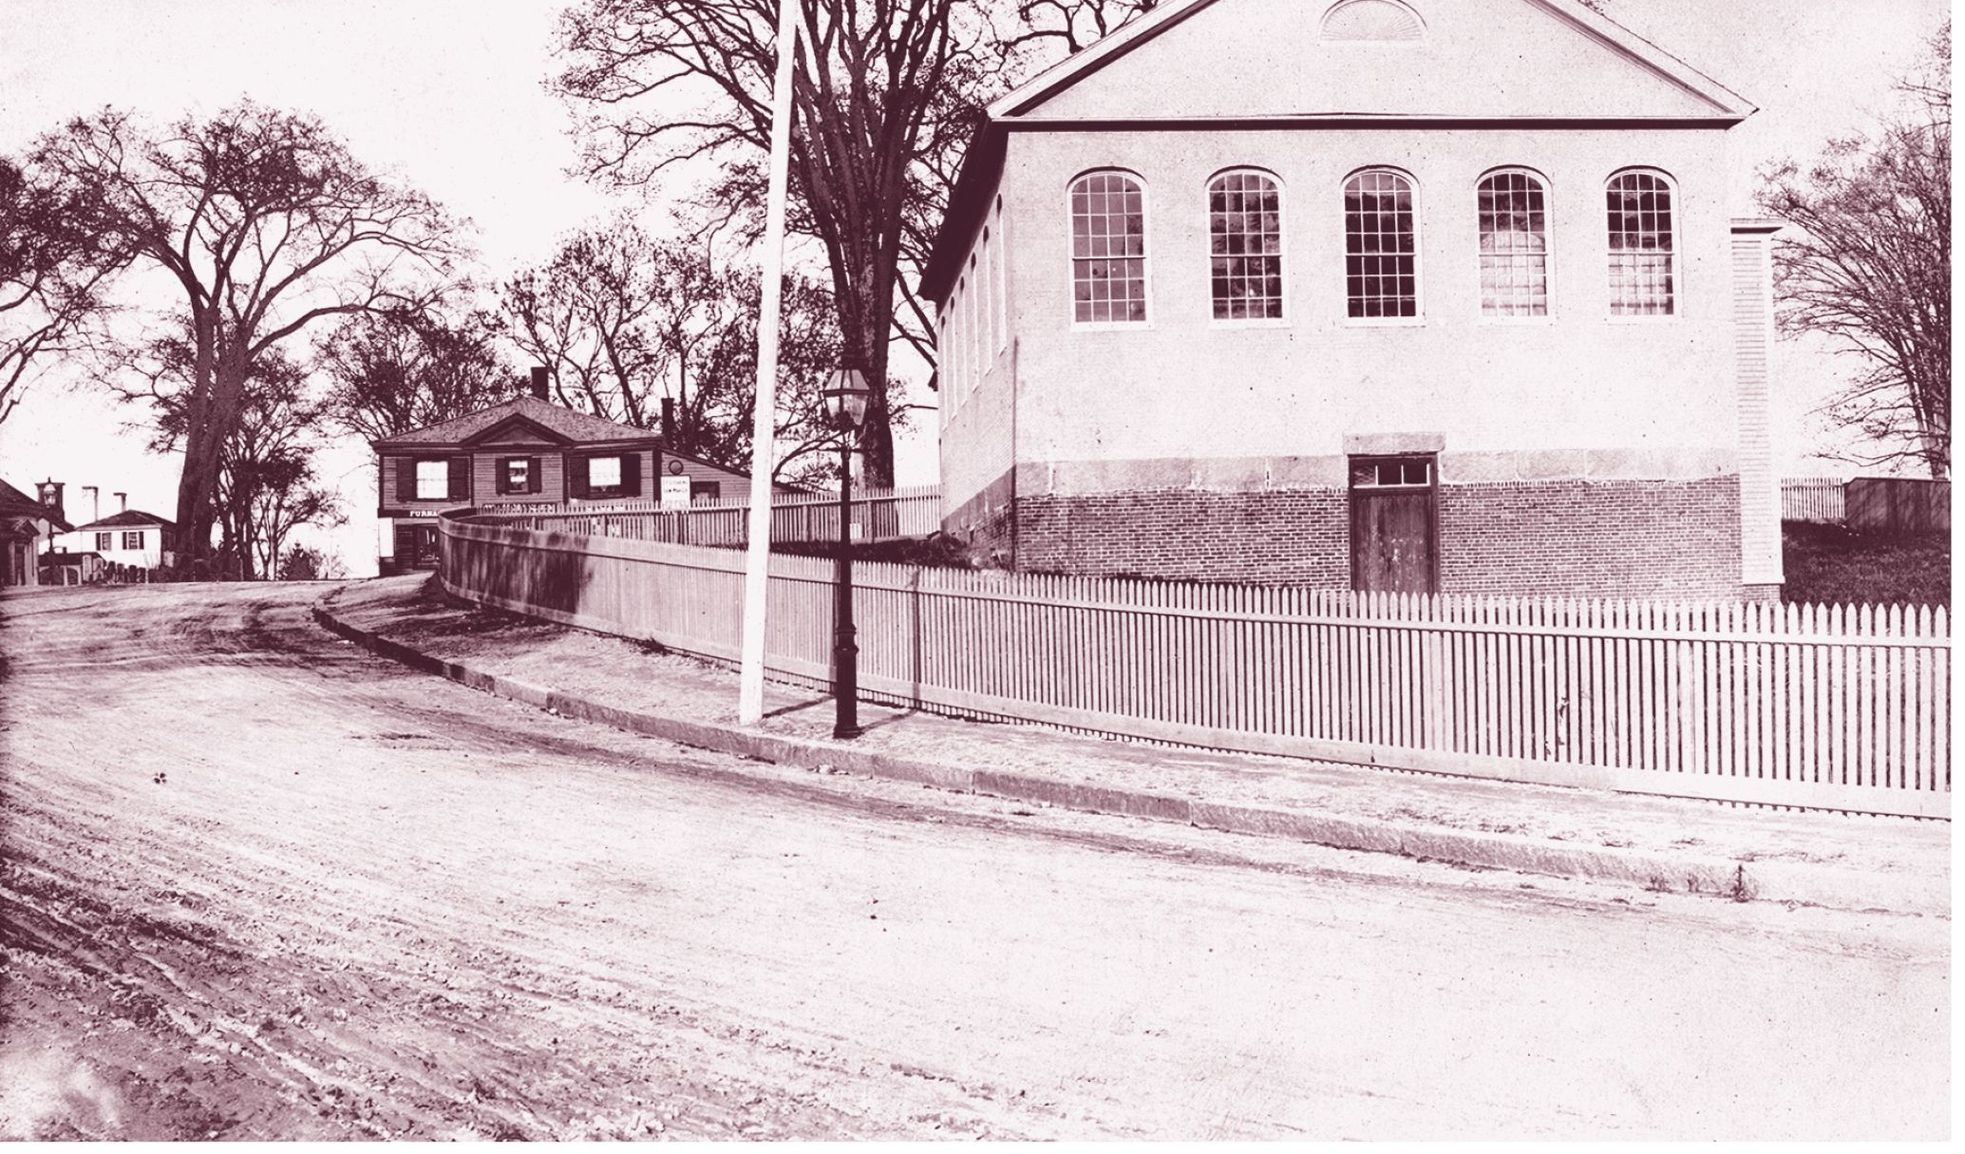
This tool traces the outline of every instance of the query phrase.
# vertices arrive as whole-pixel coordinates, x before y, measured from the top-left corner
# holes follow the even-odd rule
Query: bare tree
[[[328,414],[325,404],[309,399],[306,370],[275,349],[256,368],[238,426],[225,451],[221,471],[221,508],[231,516],[233,545],[247,567],[246,576],[274,577],[289,534],[301,526],[331,528],[346,522],[338,495],[321,485],[312,461]]]
[[[509,338],[544,366],[560,404],[646,429],[660,421],[662,401],[672,402],[675,419],[673,448],[738,471],[749,469],[760,287],[755,267],[718,267],[708,243],[658,242],[626,219],[578,231],[544,267],[521,274],[503,288],[503,307]],[[778,432],[787,450],[778,461],[779,478],[810,470],[812,445],[825,438],[817,391],[841,357],[832,295],[819,283],[787,276],[781,336]]]
[[[356,435],[375,440],[456,418],[519,394],[523,388],[522,375],[498,353],[497,344],[502,327],[497,316],[475,310],[454,321],[431,309],[413,313],[364,313],[348,316],[315,343],[314,364],[330,381],[325,407],[331,420]]]
[[[719,306],[714,325],[704,329],[681,363],[689,383],[678,406],[678,440],[706,459],[740,471],[749,468],[761,289],[758,270],[738,266],[717,278]],[[841,361],[835,309],[825,285],[798,277],[785,278],[774,434],[778,449],[772,479],[804,484],[819,484],[837,477],[836,436],[823,416],[819,390]],[[901,385],[890,381],[890,396],[900,397]],[[904,427],[905,413],[896,411],[895,426]]]
[[[545,267],[521,273],[505,284],[501,296],[509,336],[522,350],[547,368],[559,402],[604,418],[646,428],[658,414],[649,405],[665,367],[663,351],[650,333],[667,298],[663,282],[676,257],[626,218],[579,231],[565,240]]]
[[[34,370],[53,357],[88,345],[89,328],[107,312],[99,289],[127,260],[127,255],[91,230],[81,207],[9,159],[0,156],[0,423],[19,405]]]
[[[1034,45],[1074,54],[1140,16],[1157,8],[1158,0],[1021,0],[1016,5],[1017,27],[1002,37],[1000,43],[1005,50],[1012,51]]]
[[[806,225],[827,255],[844,356],[864,367],[874,388],[862,441],[869,480],[890,485],[894,468],[888,369],[902,253],[903,218],[918,187],[917,161],[935,143],[952,59],[985,50],[992,40],[978,9],[945,0],[810,0],[801,11],[801,50],[795,69],[791,174]],[[619,184],[638,185],[694,158],[755,158],[768,148],[776,5],[768,0],[589,0],[563,17],[560,37],[571,64],[556,81],[564,96],[595,111],[585,121],[587,173]],[[693,101],[700,111],[672,119],[644,98],[662,97],[664,109]]]
[[[303,524],[330,528],[345,521],[337,496],[320,486],[312,462],[327,416],[326,405],[309,399],[308,372],[277,348],[261,355],[248,374],[237,423],[221,450],[214,510],[220,536],[217,553],[238,566],[240,578],[271,577],[287,536]],[[126,370],[112,378],[121,401],[147,403],[154,412],[150,449],[161,453],[179,450],[186,434],[196,350],[189,336],[160,338],[124,363]],[[179,328],[189,331],[188,318],[179,317]]]
[[[1820,333],[1864,366],[1823,408],[1833,423],[1861,434],[1872,448],[1845,449],[1840,456],[1864,466],[1915,460],[1935,478],[1948,477],[1950,356],[1950,55],[1948,23],[1931,44],[1931,58],[1922,74],[1900,85],[1910,108],[1883,127],[1877,138],[1838,138],[1806,169],[1790,161],[1764,172],[1759,198],[1764,210],[1794,225],[1797,234],[1775,248],[1779,322],[1785,331]]]
[[[821,0],[806,9],[795,99],[790,229],[823,242],[850,356],[864,365],[877,386],[863,448],[871,481],[892,481],[892,421],[909,408],[893,390],[901,379],[888,371],[891,345],[907,347],[927,365],[935,364],[932,306],[916,292],[964,155],[989,101],[1031,73],[1153,9],[1158,0],[1006,0],[960,5],[941,0]],[[558,80],[563,95],[594,110],[585,120],[588,174],[618,185],[648,185],[669,167],[712,156],[724,166],[701,201],[718,223],[741,217],[755,237],[766,192],[761,158],[768,142],[774,5],[765,0],[681,4],[662,0],[592,0],[563,18],[562,37],[573,63]],[[698,111],[677,119],[659,119],[642,98],[659,95],[668,102],[696,100]]]
[[[182,440],[184,458],[176,508],[184,552],[190,561],[210,555],[224,451],[241,422],[251,370],[269,352],[323,318],[379,308],[418,307],[458,253],[457,226],[426,197],[369,172],[316,118],[261,107],[247,101],[202,120],[186,116],[160,135],[151,133],[114,108],[75,121],[39,141],[35,164],[58,177],[64,193],[85,206],[97,231],[176,287],[187,322],[191,356]]]

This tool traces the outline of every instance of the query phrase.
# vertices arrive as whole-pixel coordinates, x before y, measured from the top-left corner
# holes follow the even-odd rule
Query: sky
[[[112,104],[162,124],[186,113],[211,113],[247,95],[264,104],[316,113],[369,165],[402,177],[473,223],[486,272],[496,280],[550,256],[555,238],[620,205],[567,173],[577,154],[567,111],[547,88],[559,0],[0,0],[0,152],[18,153],[66,118]],[[1761,161],[1812,154],[1830,135],[1863,128],[1888,106],[1890,81],[1907,69],[1948,12],[1948,0],[1605,0],[1605,13],[1745,96],[1761,110],[1735,130],[1735,212],[1751,212],[1752,171]],[[80,487],[99,485],[104,515],[115,511],[109,492],[127,491],[130,506],[173,517],[179,460],[146,452],[140,410],[116,405],[93,383],[58,365],[32,387],[20,409],[0,426],[0,476],[24,490],[46,476],[67,482],[71,518],[91,515]],[[1777,464],[1787,474],[1847,472],[1847,467],[1810,459],[1816,423],[1807,413],[1833,385],[1840,370],[1819,348],[1784,341],[1775,351]],[[343,437],[321,456],[321,473],[342,490],[351,522],[324,539],[356,576],[374,572],[373,455],[358,439]],[[903,485],[935,481],[934,414],[924,412],[897,446],[897,478]]]

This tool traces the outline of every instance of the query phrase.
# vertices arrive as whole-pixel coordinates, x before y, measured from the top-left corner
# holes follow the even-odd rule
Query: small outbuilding
[[[39,583],[48,586],[66,586],[92,584],[103,580],[109,569],[101,556],[94,552],[72,552],[57,550],[44,553],[39,560]]]

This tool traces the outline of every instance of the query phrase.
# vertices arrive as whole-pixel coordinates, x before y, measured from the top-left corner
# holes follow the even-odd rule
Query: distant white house
[[[944,527],[1011,568],[1451,593],[1772,598],[1782,581],[1778,482],[1772,470],[1768,412],[1771,222],[1729,216],[1730,131],[1754,111],[1748,100],[1574,0],[1172,0],[994,102],[969,149],[921,286],[937,308]]]
[[[156,569],[174,563],[176,547],[176,527],[174,523],[153,514],[139,510],[129,509],[78,527],[58,538],[57,549],[75,554],[96,553],[106,564],[146,570]]]

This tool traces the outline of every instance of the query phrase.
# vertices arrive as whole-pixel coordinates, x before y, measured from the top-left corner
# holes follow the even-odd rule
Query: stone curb
[[[444,660],[341,620],[320,604],[312,616],[326,630],[376,654],[467,687],[563,715],[703,749],[805,769],[827,767],[856,774],[1072,810],[1164,820],[1232,833],[1285,838],[1341,849],[1384,853],[1473,867],[1630,883],[1647,889],[1863,910],[1950,916],[1949,879],[1884,879],[1812,863],[1741,861],[1691,855],[1667,856],[1600,846],[1566,845],[1543,839],[1193,800],[1181,797],[960,766],[848,747],[840,743],[756,732],[731,726],[688,721],[616,708]]]

